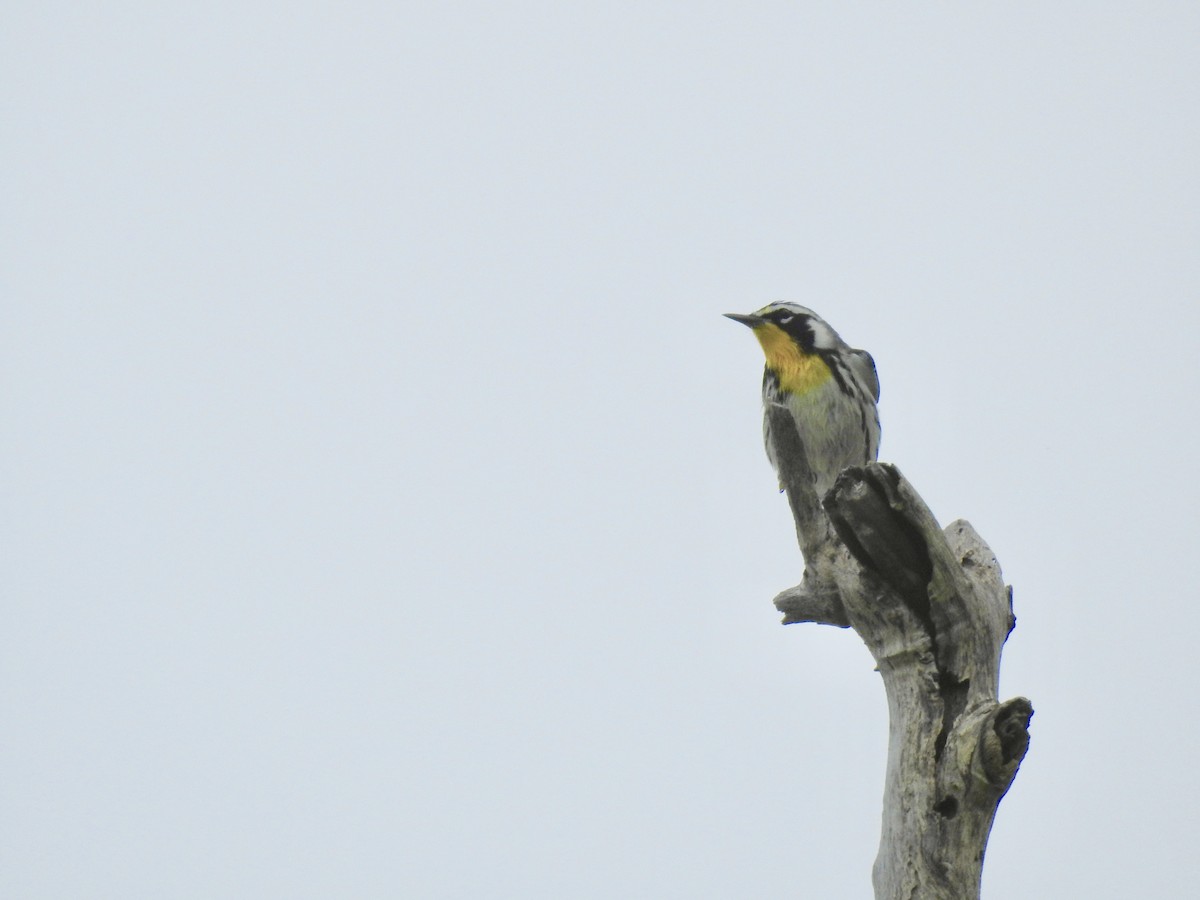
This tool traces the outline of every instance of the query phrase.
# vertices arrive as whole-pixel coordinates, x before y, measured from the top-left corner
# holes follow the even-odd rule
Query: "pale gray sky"
[[[27,900],[103,898],[866,898],[877,841],[887,725],[882,685],[852,632],[780,625],[769,599],[802,571],[788,513],[760,447],[759,348],[721,314],[788,298],[812,307],[879,362],[884,458],[899,464],[943,521],[967,517],[995,549],[1014,588],[1019,625],[1007,647],[1002,692],[1034,700],[1033,748],[996,821],[985,870],[984,897],[1190,898],[1198,879],[1197,589],[1189,577],[1199,535],[1194,465],[1200,274],[1200,8],[1188,3],[1096,4],[605,3],[8,4],[0,34],[2,101],[3,627],[0,631],[0,895]]]

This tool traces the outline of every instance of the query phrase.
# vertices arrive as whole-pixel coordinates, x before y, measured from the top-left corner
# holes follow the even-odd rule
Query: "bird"
[[[879,383],[874,360],[867,351],[852,348],[813,310],[791,302],[773,302],[750,314],[726,313],[726,317],[750,327],[763,349],[766,360],[762,388],[764,411],[764,438],[767,456],[780,479],[780,490],[784,489],[778,449],[772,437],[771,409],[781,407],[789,413],[801,439],[818,498],[823,498],[844,469],[877,460],[881,433],[878,414]]]

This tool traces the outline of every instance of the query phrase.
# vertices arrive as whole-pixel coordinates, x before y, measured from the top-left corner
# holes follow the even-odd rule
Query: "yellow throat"
[[[832,372],[819,355],[805,353],[786,332],[773,323],[764,323],[754,327],[753,331],[764,351],[767,365],[779,378],[780,387],[785,391],[795,394],[802,395],[821,385],[832,377]]]

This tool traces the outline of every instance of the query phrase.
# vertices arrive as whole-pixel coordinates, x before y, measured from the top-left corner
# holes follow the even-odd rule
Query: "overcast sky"
[[[770,599],[802,572],[790,518],[760,445],[761,353],[748,331],[719,315],[786,299],[809,305],[879,363],[884,458],[899,465],[944,523],[967,517],[998,553],[1020,620],[1005,653],[1001,693],[1033,700],[1032,749],[998,815],[984,870],[984,897],[1189,898],[1200,880],[1197,697],[1197,338],[1200,322],[1200,7],[1189,3],[851,4],[847,3],[7,3],[0,29],[2,489],[0,676],[0,896],[16,898],[532,898],[867,898],[877,845],[887,729],[883,684],[853,632],[780,624]]]

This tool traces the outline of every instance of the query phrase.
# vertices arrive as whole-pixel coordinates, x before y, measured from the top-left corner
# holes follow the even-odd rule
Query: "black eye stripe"
[[[814,332],[808,316],[788,309],[778,309],[768,316],[770,320],[789,335],[804,352],[812,352],[814,348]]]

